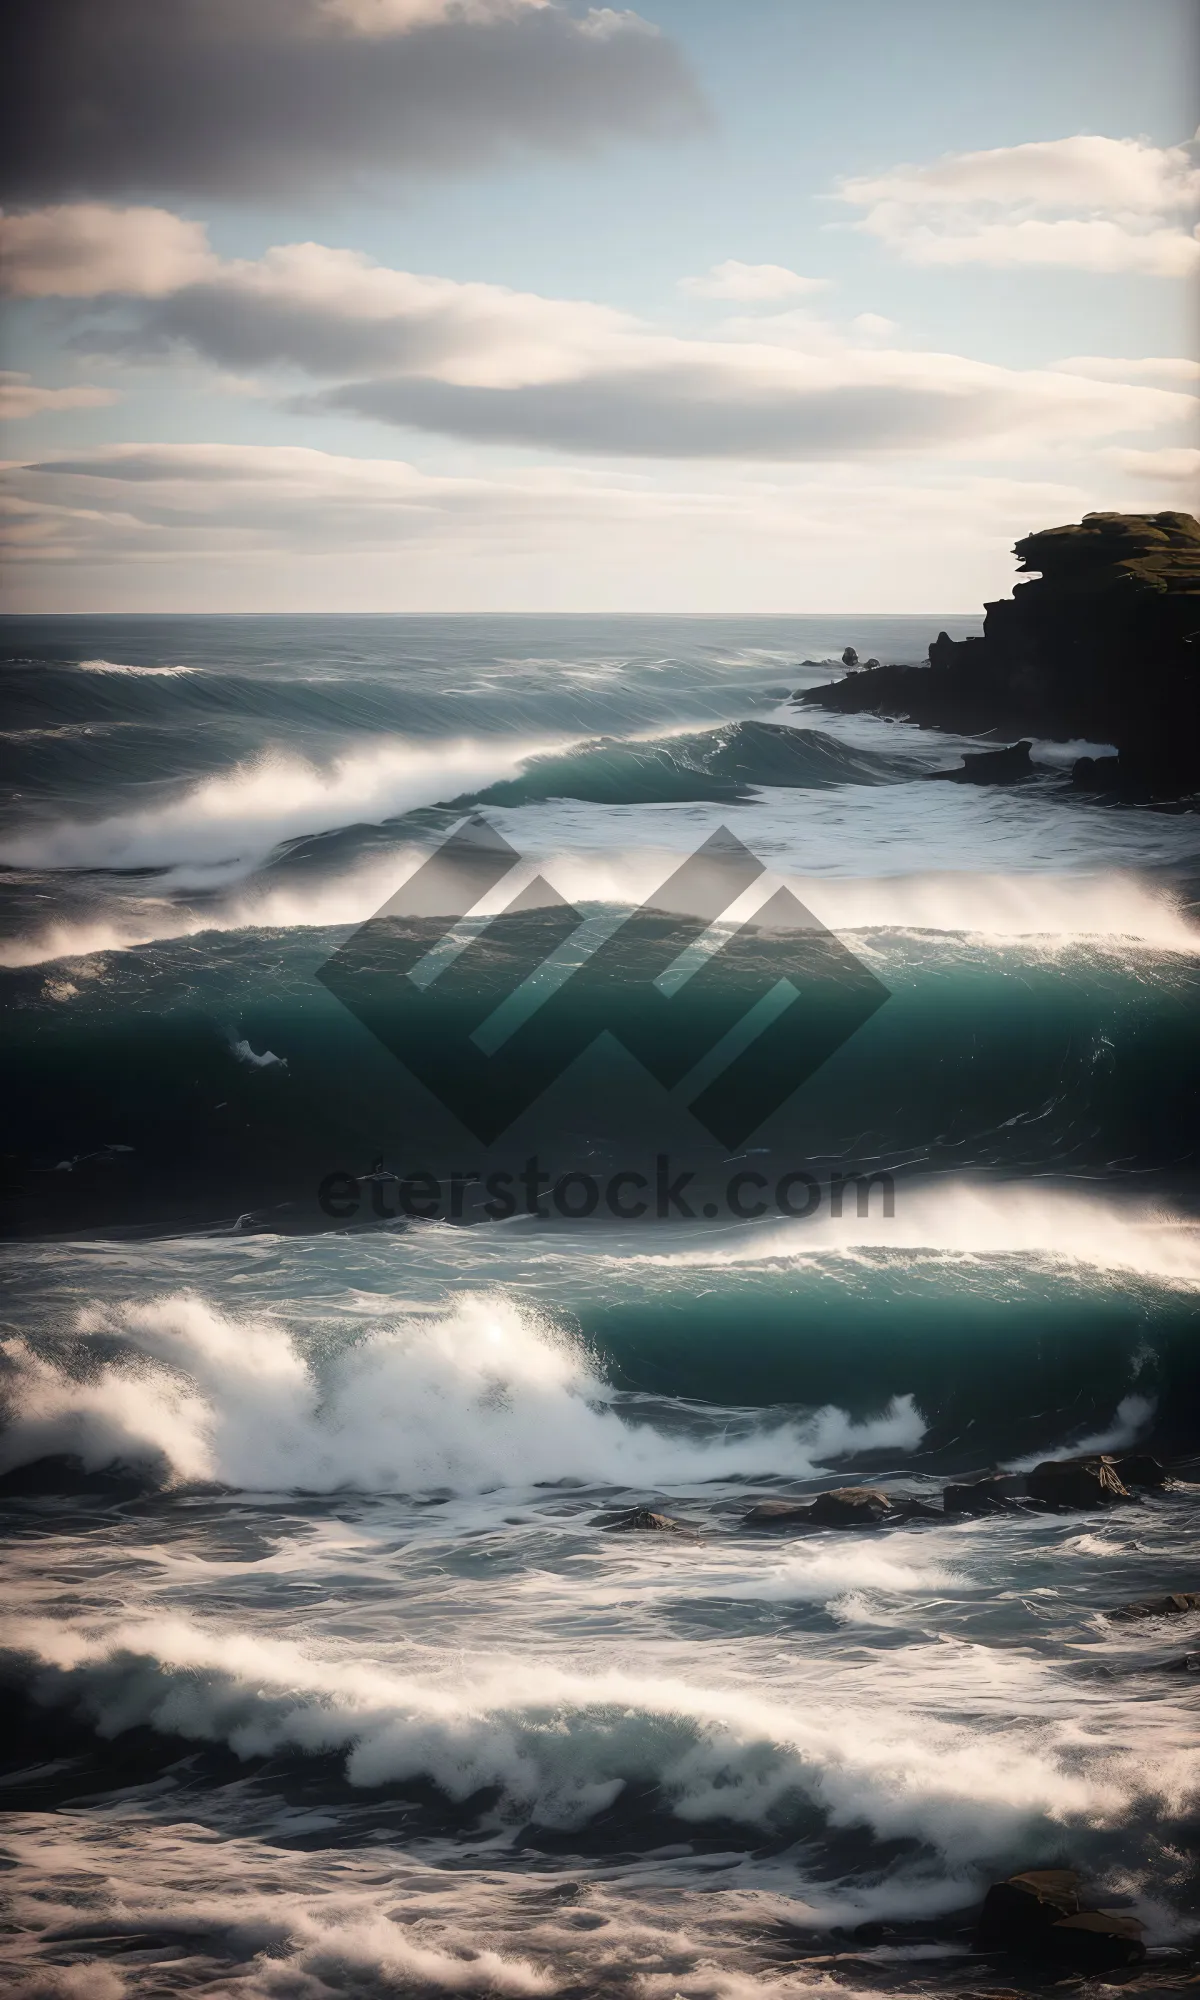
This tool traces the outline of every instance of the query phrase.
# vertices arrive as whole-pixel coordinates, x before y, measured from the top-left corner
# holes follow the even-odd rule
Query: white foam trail
[[[1020,1459],[1007,1462],[1004,1469],[1015,1472],[1024,1472],[1043,1462],[1063,1460],[1086,1455],[1124,1450],[1133,1444],[1149,1425],[1157,1409],[1157,1399],[1132,1393],[1121,1400],[1111,1424],[1105,1429],[1051,1450],[1037,1452]]]
[[[324,767],[275,752],[204,781],[167,803],[95,822],[64,822],[19,833],[0,846],[0,860],[24,868],[165,866],[175,863],[242,861],[248,867],[260,861],[284,839],[364,822],[376,823],[406,811],[474,791],[515,773],[529,756],[559,745],[510,739],[492,743],[465,739],[427,744],[398,738],[348,753]]]
[[[101,658],[78,661],[78,670],[91,673],[135,676],[178,677],[192,675],[200,670],[194,667],[180,664],[158,665],[140,665],[111,661]]]
[[[441,1316],[399,1319],[340,1351],[320,1372],[309,1364],[292,1334],[275,1320],[234,1320],[194,1295],[176,1295],[81,1316],[82,1334],[117,1332],[135,1347],[137,1362],[103,1364],[82,1382],[40,1359],[18,1340],[7,1343],[13,1420],[0,1438],[0,1471],[57,1453],[76,1454],[90,1471],[114,1462],[165,1463],[177,1481],[214,1480],[245,1490],[481,1491],[563,1478],[644,1488],[741,1474],[807,1476],[825,1456],[882,1446],[911,1450],[925,1427],[910,1398],[899,1398],[876,1420],[857,1425],[837,1409],[820,1410],[806,1423],[763,1425],[740,1437],[699,1440],[626,1419],[583,1348],[539,1315],[504,1298],[467,1294]]]
[[[269,1049],[260,1054],[254,1051],[249,1041],[245,1038],[230,1041],[230,1048],[236,1059],[251,1068],[260,1069],[271,1067],[288,1068],[287,1058],[281,1058]]]
[[[738,918],[751,914],[783,881],[829,928],[846,937],[871,933],[871,949],[886,954],[889,934],[947,936],[1005,949],[1023,941],[1042,949],[1075,948],[1200,953],[1200,931],[1171,891],[1129,872],[1079,876],[939,874],[863,879],[766,875],[735,907]],[[373,915],[425,858],[425,851],[405,846],[342,875],[248,889],[198,907],[164,898],[129,901],[122,907],[50,924],[33,935],[0,943],[0,965],[12,968],[124,949],[173,938],[251,929],[330,928],[361,923]],[[503,879],[479,910],[499,909],[539,874],[574,906],[635,907],[662,884],[679,864],[682,855],[659,850],[632,855],[530,857]],[[164,886],[172,890],[219,884],[220,871],[211,864],[205,871],[180,867]],[[241,861],[224,873],[245,873]]]
[[[1129,942],[1166,951],[1200,953],[1200,928],[1190,921],[1178,900],[1162,888],[1128,872],[1110,871],[1097,875],[978,874],[962,871],[870,879],[793,878],[791,886],[828,927],[840,933],[881,929],[951,933],[990,940],[1042,938],[1067,942],[1090,939]]]
[[[935,1701],[889,1702],[840,1674],[811,1670],[765,1695],[753,1685],[714,1688],[659,1672],[578,1672],[525,1656],[456,1661],[435,1679],[342,1654],[327,1660],[281,1640],[207,1628],[186,1618],[157,1616],[93,1624],[14,1620],[6,1643],[59,1674],[62,1697],[86,1709],[105,1733],[142,1724],[200,1741],[225,1741],[242,1757],[341,1752],[350,1784],[371,1787],[426,1777],[454,1801],[497,1785],[511,1814],[535,1813],[541,1823],[575,1827],[609,1807],[628,1783],[656,1783],[680,1817],[701,1823],[714,1817],[760,1826],[786,1821],[805,1800],[839,1826],[862,1825],[880,1839],[919,1837],[964,1864],[1072,1824],[1118,1825],[1136,1798],[1167,1783],[1152,1754],[1121,1755],[1111,1742],[1089,1768],[1079,1759],[1075,1718],[1056,1723],[1037,1714],[1038,1694],[1048,1695],[1049,1672],[1035,1660],[972,1662],[974,1647],[948,1647],[991,1706],[1014,1696],[1021,1712],[1001,1734],[939,1715]],[[1176,1797],[1196,1786],[1200,1756],[1172,1746],[1170,1781]],[[946,1649],[917,1645],[894,1667],[911,1695],[919,1685],[919,1663]]]
[[[721,1589],[721,1595],[737,1601],[790,1602],[830,1604],[866,1593],[891,1595],[933,1594],[962,1583],[964,1579],[941,1563],[931,1559],[917,1537],[892,1534],[883,1546],[858,1541],[802,1549],[761,1575],[733,1582]]]
[[[842,1218],[831,1217],[826,1205],[808,1221],[741,1228],[689,1249],[665,1253],[625,1251],[620,1261],[683,1268],[755,1266],[829,1257],[852,1258],[893,1251],[915,1265],[923,1261],[971,1263],[1009,1257],[1034,1260],[1047,1271],[1128,1274],[1185,1291],[1200,1290],[1200,1224],[1192,1218],[1141,1203],[1127,1203],[1042,1182],[988,1184],[951,1179],[940,1183],[902,1183],[896,1192],[894,1216],[884,1218],[878,1189],[871,1198],[871,1213],[860,1219],[851,1187],[847,1189]]]

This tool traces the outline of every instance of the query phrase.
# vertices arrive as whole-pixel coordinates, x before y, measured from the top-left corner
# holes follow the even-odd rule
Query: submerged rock
[[[975,1516],[1006,1510],[1027,1491],[1023,1475],[996,1473],[968,1482],[947,1485],[943,1492],[943,1510],[946,1515]]]
[[[1114,1470],[1126,1486],[1155,1490],[1165,1489],[1171,1482],[1162,1464],[1150,1454],[1134,1454],[1114,1459]]]
[[[866,1487],[844,1487],[819,1494],[812,1504],[811,1516],[816,1526],[853,1527],[876,1524],[893,1514],[891,1499],[880,1490]]]
[[[592,1525],[598,1525],[611,1532],[640,1532],[676,1535],[691,1539],[699,1539],[699,1530],[690,1524],[686,1524],[645,1507],[636,1507],[614,1515],[602,1515],[594,1518]]]
[[[774,1497],[759,1500],[743,1517],[742,1525],[747,1528],[785,1531],[804,1528],[858,1528],[923,1519],[942,1520],[942,1512],[915,1496],[889,1496],[880,1490],[866,1487],[845,1487],[824,1492],[807,1501]]]
[[[942,1510],[915,1496],[898,1496],[891,1496],[889,1517],[899,1521],[925,1520],[938,1521],[945,1519]]]
[[[1108,1614],[1113,1619],[1128,1621],[1183,1615],[1200,1610],[1200,1592],[1173,1592],[1157,1598],[1133,1601],[1117,1608]]]
[[[163,1461],[153,1466],[112,1465],[87,1470],[79,1457],[67,1454],[53,1454],[0,1473],[0,1497],[7,1498],[53,1496],[123,1500],[142,1496],[156,1491],[169,1481],[169,1469]]]
[[[1048,1869],[1021,1872],[989,1888],[976,1929],[976,1949],[1024,1952],[1040,1948],[1050,1928],[1061,1920],[1075,1916],[1080,1911],[1080,1876],[1070,1869]]]
[[[1015,782],[1032,775],[1035,770],[1030,757],[1032,740],[1023,740],[1010,746],[988,752],[964,753],[961,768],[927,774],[933,779],[965,783],[989,784]]]
[[[1140,1962],[1146,1957],[1142,1924],[1124,1911],[1095,1910],[1080,1912],[1051,1925],[1045,1939],[1046,1955],[1061,1964],[1081,1972],[1100,1973]]]
[[[742,1526],[755,1529],[777,1529],[782,1530],[801,1525],[812,1525],[813,1503],[781,1498],[766,1498],[753,1505],[743,1518]]]
[[[1112,1461],[1102,1456],[1089,1456],[1084,1458],[1047,1461],[1034,1468],[1027,1476],[1027,1490],[1030,1498],[1044,1506],[1056,1509],[1086,1509],[1130,1499],[1129,1491],[1118,1476]]]

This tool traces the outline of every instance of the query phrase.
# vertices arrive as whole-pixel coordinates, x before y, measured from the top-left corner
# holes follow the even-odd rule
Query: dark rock
[[[859,662],[857,652],[853,647],[847,646],[841,657],[841,663],[848,669],[858,668]]]
[[[756,1503],[743,1518],[742,1526],[755,1529],[776,1529],[783,1530],[802,1525],[812,1525],[812,1503],[780,1498],[767,1498]]]
[[[970,1482],[947,1485],[943,1492],[943,1510],[946,1515],[975,1516],[1006,1510],[1026,1492],[1026,1483],[1023,1475],[996,1473]]]
[[[864,671],[873,671],[879,668],[880,662],[877,658],[871,657],[864,664]]]
[[[699,1539],[699,1531],[694,1527],[644,1507],[636,1507],[615,1515],[602,1515],[594,1518],[592,1525],[599,1525],[611,1532],[643,1532],[676,1535],[691,1539]]]
[[[1081,1458],[1043,1462],[1027,1475],[1027,1490],[1031,1499],[1045,1506],[1056,1509],[1088,1509],[1130,1498],[1127,1489],[1117,1475],[1111,1460],[1099,1455]]]
[[[1146,1957],[1142,1924],[1124,1911],[1081,1911],[1051,1925],[1045,1936],[1045,1955],[1080,1972],[1098,1973],[1137,1963]]]
[[[915,1496],[892,1496],[889,1517],[898,1520],[927,1520],[940,1521],[944,1519],[942,1510]]]
[[[1164,1670],[1169,1671],[1200,1675],[1200,1652],[1191,1652],[1164,1664]]]
[[[976,1949],[1022,1952],[1039,1951],[1049,1930],[1056,1924],[1079,1913],[1079,1875],[1070,1869],[1049,1869],[1021,1872],[989,1888],[977,1926],[975,1939]]]
[[[1183,1615],[1200,1610],[1200,1592],[1174,1592],[1158,1598],[1134,1601],[1119,1607],[1108,1614],[1110,1618],[1125,1621],[1133,1621],[1163,1617]]]
[[[1083,521],[1031,534],[1014,546],[1020,568],[1031,580],[1019,583],[1010,597],[987,604],[982,636],[956,642],[941,632],[929,647],[929,666],[889,666],[803,691],[801,701],[844,712],[869,711],[958,732],[1081,738],[1117,746],[1118,758],[1079,759],[1074,773],[1077,784],[1149,797],[1178,797],[1200,787],[1200,522],[1187,513],[1163,511],[1151,514],[1090,513]]]
[[[1077,788],[1102,792],[1112,792],[1121,790],[1122,778],[1121,761],[1119,755],[1106,755],[1099,758],[1085,756],[1076,760],[1072,767],[1072,782]]]
[[[87,1471],[78,1456],[52,1455],[0,1473],[0,1498],[37,1497],[54,1495],[105,1500],[122,1500],[141,1496],[157,1490],[170,1475],[164,1463],[155,1468],[114,1465]]]
[[[811,1517],[815,1525],[848,1528],[876,1524],[891,1515],[893,1511],[889,1498],[881,1490],[864,1487],[844,1487],[819,1494],[812,1504]]]
[[[964,783],[987,784],[1016,782],[1033,774],[1034,770],[1030,757],[1031,740],[1023,740],[1010,746],[988,752],[964,753],[962,766],[958,769],[939,771],[927,775],[933,779]]]
[[[1136,1454],[1114,1459],[1114,1470],[1126,1486],[1155,1490],[1165,1489],[1170,1483],[1167,1473],[1159,1461],[1148,1454]]]

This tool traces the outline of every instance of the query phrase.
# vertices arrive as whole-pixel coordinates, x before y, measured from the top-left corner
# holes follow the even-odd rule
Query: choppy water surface
[[[741,2000],[812,1993],[967,1992],[1014,1983],[970,1954],[971,1917],[987,1882],[1015,1867],[1065,1861],[1143,1917],[1162,1980],[1196,1923],[1196,1676],[1165,1668],[1200,1643],[1195,1618],[1122,1625],[1106,1615],[1129,1598],[1197,1587],[1197,830],[1193,813],[1101,805],[1070,792],[1071,745],[1035,745],[1036,777],[1012,790],[926,783],[971,745],[924,730],[789,705],[842,651],[913,660],[948,620],[8,620],[0,817],[12,1236],[0,1253],[4,1292],[7,1764],[5,1978],[29,1994],[342,1997],[457,1992]],[[847,1164],[892,1172],[896,1211],[631,1225],[374,1221],[317,1234],[295,1188],[319,1163],[363,1165],[391,1085],[314,972],[471,808],[591,921],[640,899],[720,825],[731,829],[887,986],[889,1002],[730,1165],[805,1159],[820,1180]],[[1176,1488],[1102,1515],[1013,1516],[764,1540],[741,1527],[749,1498],[863,1480],[935,1500],[947,1476],[1135,1444],[1171,1458]],[[698,1540],[610,1534],[602,1516],[639,1502],[695,1524]],[[635,1076],[629,1087],[651,1148],[681,1133]],[[606,1155],[597,1102],[571,1128],[585,1160]]]

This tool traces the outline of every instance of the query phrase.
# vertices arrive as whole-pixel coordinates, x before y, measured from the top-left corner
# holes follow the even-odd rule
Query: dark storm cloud
[[[391,32],[360,33],[330,0],[9,0],[6,61],[0,77],[0,190],[8,203],[181,193],[218,196],[315,194],[400,171],[454,171],[527,148],[579,150],[616,134],[651,134],[694,125],[704,113],[677,47],[631,16],[603,13],[573,18],[558,6],[457,7]]]

